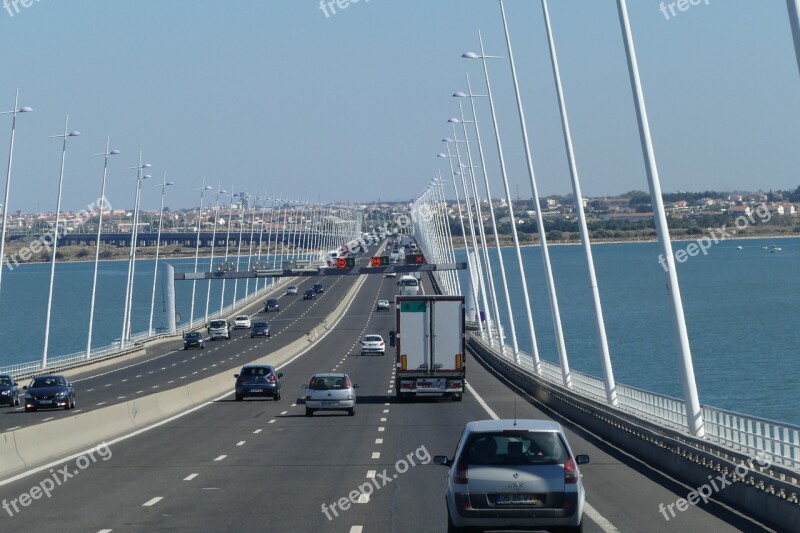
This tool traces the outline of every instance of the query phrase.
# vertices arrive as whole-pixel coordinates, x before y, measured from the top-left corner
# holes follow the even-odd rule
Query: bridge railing
[[[91,350],[88,358],[85,350],[64,355],[56,356],[48,359],[47,366],[43,369],[40,360],[0,367],[0,374],[7,374],[13,376],[17,381],[40,375],[45,372],[52,373],[58,373],[70,369],[139,350],[145,342],[181,335],[186,332],[203,327],[206,323],[205,315],[189,323],[179,326],[175,334],[165,333],[151,334],[147,331],[140,332],[133,335],[127,340],[125,349],[121,349],[119,338],[110,344]],[[287,282],[289,278],[277,278],[274,284],[265,287],[209,315],[209,319],[229,316],[244,307],[261,298],[263,294]]]
[[[773,459],[772,463],[800,471],[800,426],[757,417],[702,404],[705,427],[705,440],[732,450],[752,456],[762,453]],[[667,428],[688,433],[687,413],[684,400],[618,383],[616,387],[619,410]],[[572,391],[592,400],[606,403],[607,399],[603,380],[595,376],[571,369]],[[552,362],[540,359],[541,377],[556,386],[564,387],[563,378],[560,366]],[[536,375],[535,364],[531,355],[520,351],[518,366]],[[504,358],[514,363],[513,349],[506,344],[504,352]],[[489,343],[474,334],[473,339],[489,348]]]

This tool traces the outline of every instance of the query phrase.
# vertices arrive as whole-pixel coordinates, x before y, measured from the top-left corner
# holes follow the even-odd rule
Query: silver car
[[[537,529],[558,528],[562,531],[582,532],[585,494],[578,465],[590,462],[587,455],[573,455],[562,426],[556,422],[543,420],[484,420],[470,422],[466,426],[452,459],[445,456],[434,456],[434,463],[451,467],[447,477],[446,499],[448,510],[448,532],[459,532],[471,528],[506,529],[532,528]]]
[[[305,401],[306,409],[305,416],[313,416],[314,411],[325,410],[346,411],[349,416],[353,416],[355,412],[356,396],[355,390],[359,385],[352,382],[347,374],[339,373],[326,373],[313,375],[308,385],[301,385],[306,392]]]

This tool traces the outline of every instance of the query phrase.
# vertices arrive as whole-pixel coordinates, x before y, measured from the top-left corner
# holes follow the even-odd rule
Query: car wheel
[[[349,416],[354,416],[355,414],[355,407],[353,407],[347,410],[348,417]]]
[[[583,531],[583,521],[582,519],[579,525],[570,527],[570,526],[560,528],[558,531],[565,533],[582,533]]]
[[[309,417],[313,415],[314,411],[313,409],[306,407],[305,414],[306,417]]]
[[[18,396],[17,395],[15,402],[14,401],[14,406],[18,406],[20,405],[20,401]]]
[[[25,407],[25,412],[35,412],[36,410],[36,408],[34,407]]]
[[[450,514],[448,507],[448,518],[447,533],[467,533],[471,531],[471,528],[456,527],[453,523]]]
[[[235,401],[241,401],[243,400],[243,396],[238,394],[236,394],[235,397]]]
[[[76,402],[74,398],[73,399],[71,404],[71,408],[74,409],[75,409],[76,405]]]
[[[279,401],[281,398],[281,394],[279,390],[273,397],[275,401]]]
[[[459,402],[462,401],[462,394],[458,393],[454,394],[452,396],[453,401]]]
[[[201,347],[201,349],[205,349],[206,347],[204,343]]]

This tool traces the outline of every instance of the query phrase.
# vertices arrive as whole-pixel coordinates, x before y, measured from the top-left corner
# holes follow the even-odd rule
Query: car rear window
[[[198,332],[191,332],[186,335],[186,338],[196,338],[201,337],[201,334]]]
[[[342,376],[329,376],[327,377],[318,377],[312,378],[309,388],[313,390],[341,390],[350,388],[349,380]]]
[[[12,384],[12,380],[7,377],[0,377],[0,385],[5,386],[11,386]]]
[[[241,373],[242,376],[265,376],[271,374],[271,369],[267,368],[259,367],[254,367],[252,368],[244,368]]]
[[[363,338],[367,342],[377,342],[382,341],[382,337],[375,335],[368,335]]]
[[[257,328],[266,328],[268,327],[268,323],[264,322],[255,322],[257,323],[253,323],[252,326],[254,329]]]
[[[469,465],[513,465],[562,464],[566,462],[569,457],[558,434],[550,432],[505,433],[500,432],[477,433],[472,436],[465,448],[464,454]]]

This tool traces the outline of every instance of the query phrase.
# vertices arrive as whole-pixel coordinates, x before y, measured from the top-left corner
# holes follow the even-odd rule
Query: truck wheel
[[[306,417],[311,417],[313,414],[314,410],[310,408],[306,407],[305,414]]]
[[[463,397],[461,393],[456,393],[452,395],[452,397],[453,401],[460,402],[461,402]]]

